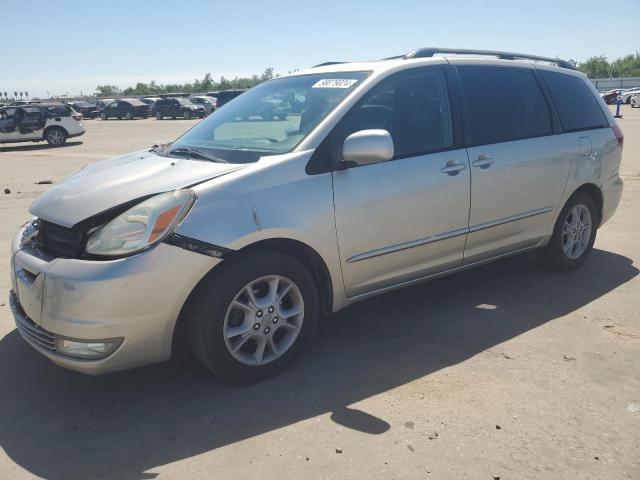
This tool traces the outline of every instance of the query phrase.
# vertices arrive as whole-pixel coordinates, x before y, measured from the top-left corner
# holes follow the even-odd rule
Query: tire
[[[45,138],[48,143],[53,146],[61,146],[65,144],[67,140],[68,136],[67,131],[60,127],[55,126],[48,129],[45,134]]]
[[[117,118],[118,120],[122,120],[122,116],[117,116]]]
[[[133,120],[133,118],[134,118],[132,113],[130,112],[128,112],[126,113],[124,118],[127,120]]]
[[[286,119],[287,115],[283,114],[279,114],[278,116],[277,114],[277,118],[282,121],[284,121]]]
[[[101,113],[100,116],[101,120],[105,120],[106,121],[108,119],[108,115],[107,117],[106,113]]]
[[[191,119],[192,114],[191,113],[189,110],[185,110],[183,113],[183,118],[186,119]]]
[[[600,219],[594,200],[590,195],[581,192],[575,194],[567,201],[556,222],[553,233],[548,245],[538,251],[538,257],[542,265],[549,269],[559,271],[568,271],[577,268],[587,259],[593,248]],[[579,245],[573,241],[577,235],[581,235],[581,241]],[[578,227],[578,234],[572,232]]]
[[[162,120],[163,118],[163,114],[160,112],[156,112],[155,116],[157,120]]]
[[[145,115],[147,114],[143,115],[142,114],[142,119],[146,119],[150,116],[149,115]]]
[[[198,358],[211,370],[224,379],[233,383],[248,383],[258,381],[279,373],[291,364],[314,334],[319,319],[319,299],[316,285],[310,272],[294,258],[278,252],[265,251],[227,260],[200,283],[188,305],[186,316],[191,347]],[[280,301],[269,302],[268,298],[272,292],[282,295],[283,289],[288,289]],[[260,308],[255,307],[247,293],[250,288]],[[239,333],[233,336],[226,335],[237,328]],[[297,314],[284,315],[298,310]],[[259,346],[263,344],[261,356]]]

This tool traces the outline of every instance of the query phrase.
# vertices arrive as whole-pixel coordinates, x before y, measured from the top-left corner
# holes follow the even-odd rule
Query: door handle
[[[441,169],[441,172],[447,174],[451,176],[457,175],[458,173],[466,168],[466,165],[457,162],[452,160],[446,162],[445,166]]]
[[[480,168],[485,169],[489,168],[494,162],[495,161],[490,155],[484,154],[480,154],[482,155],[479,155],[477,160],[472,163],[472,166]]]

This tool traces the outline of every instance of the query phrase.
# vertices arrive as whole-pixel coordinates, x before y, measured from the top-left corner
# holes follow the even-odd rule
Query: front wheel
[[[542,264],[549,269],[566,271],[574,269],[581,265],[588,257],[595,241],[599,218],[595,203],[591,196],[585,193],[576,193],[568,200],[560,214],[554,227],[554,231],[548,245],[537,252]]]
[[[187,111],[184,111],[183,115],[184,119],[191,119],[191,115],[192,116],[190,111],[186,110]]]
[[[319,315],[319,302],[316,285],[311,274],[300,262],[290,256],[277,252],[263,252],[228,260],[228,264],[213,272],[201,282],[188,309],[189,335],[191,347],[203,363],[220,376],[229,381],[239,383],[258,381],[280,372],[291,364],[314,333]]]
[[[53,146],[61,146],[65,144],[67,139],[67,132],[63,128],[59,127],[50,127],[46,133],[45,138],[48,143]]]
[[[107,120],[108,118],[107,114],[105,113],[101,113],[100,116],[101,120]]]
[[[127,112],[125,115],[125,119],[128,120],[132,120],[134,118],[132,112]]]
[[[156,112],[155,116],[157,120],[162,120],[163,118],[163,114],[160,112]]]

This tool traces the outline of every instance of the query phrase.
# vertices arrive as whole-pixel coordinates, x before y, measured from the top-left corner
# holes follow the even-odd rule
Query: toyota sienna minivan
[[[218,375],[235,382],[255,381],[281,371],[305,348],[322,315],[377,294],[534,249],[545,266],[558,270],[576,269],[588,258],[598,229],[615,213],[623,187],[619,174],[623,135],[608,109],[585,76],[563,60],[502,52],[421,48],[401,57],[365,63],[329,63],[265,82],[244,93],[173,142],[89,165],[45,192],[29,207],[34,218],[20,229],[12,243],[12,288],[10,300],[19,332],[30,345],[60,366],[94,375],[170,359],[176,339],[185,338],[201,361]],[[261,117],[259,107],[265,98],[295,98],[305,99],[303,109],[282,119]]]

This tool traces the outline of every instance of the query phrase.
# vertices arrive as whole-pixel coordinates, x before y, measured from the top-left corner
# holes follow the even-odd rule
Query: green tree
[[[584,73],[590,78],[598,78],[609,77],[610,73],[609,64],[605,56],[592,56],[584,62],[578,65],[578,70]]]
[[[98,85],[96,88],[96,94],[99,96],[116,96],[120,95],[121,91],[117,86],[113,85]]]

